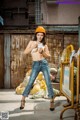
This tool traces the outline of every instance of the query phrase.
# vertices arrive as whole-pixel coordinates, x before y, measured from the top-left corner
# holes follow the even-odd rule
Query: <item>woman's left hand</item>
[[[39,48],[38,51],[41,55],[42,54],[44,50],[43,48]]]

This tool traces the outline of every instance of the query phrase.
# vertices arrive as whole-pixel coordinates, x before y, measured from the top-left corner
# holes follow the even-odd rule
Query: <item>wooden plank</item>
[[[10,88],[10,34],[4,34],[4,88]]]

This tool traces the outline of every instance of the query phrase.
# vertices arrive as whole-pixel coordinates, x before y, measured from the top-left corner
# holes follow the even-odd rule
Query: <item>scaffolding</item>
[[[41,24],[41,0],[35,0],[35,24]]]

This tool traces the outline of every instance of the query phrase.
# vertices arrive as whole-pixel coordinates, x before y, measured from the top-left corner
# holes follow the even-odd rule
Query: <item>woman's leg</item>
[[[33,84],[40,70],[39,66],[35,64],[35,65],[32,69],[32,70],[28,84],[25,89],[22,95],[21,104],[20,109],[23,109],[25,105],[25,99],[28,95],[29,94]]]
[[[42,70],[44,77],[45,78],[48,91],[48,94],[49,98],[53,98],[54,96],[54,94],[51,82],[50,77],[49,71],[48,70],[46,66],[46,69]]]
[[[44,77],[46,81],[48,91],[48,95],[50,99],[50,109],[51,111],[54,110],[54,94],[51,82],[50,78],[50,74],[48,66],[48,64],[45,60],[45,62],[42,62],[42,70],[41,70],[43,73]]]
[[[31,73],[29,81],[22,95],[25,97],[27,97],[30,92],[31,89],[36,78],[39,72],[37,69],[33,69]]]

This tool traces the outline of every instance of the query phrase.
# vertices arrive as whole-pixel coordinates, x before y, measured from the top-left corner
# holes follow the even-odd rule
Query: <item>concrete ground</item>
[[[21,95],[19,95],[15,94],[15,90],[9,89],[10,90],[6,89],[7,90],[3,89],[3,91],[1,88],[0,93],[0,119],[4,120],[8,120],[7,119],[2,119],[2,116],[3,114],[3,118],[5,118],[3,113],[9,113],[9,120],[60,120],[60,116],[61,112],[64,108],[63,109],[63,104],[67,103],[66,102],[66,98],[62,96],[58,97],[55,98],[55,109],[54,111],[50,111],[49,108],[49,99],[37,98],[39,99],[30,99],[30,95],[27,99],[26,97],[26,102],[24,110],[21,110],[19,109],[20,105]],[[63,115],[63,119],[61,120],[74,120],[74,115],[75,113],[73,109],[69,109],[65,111]]]

